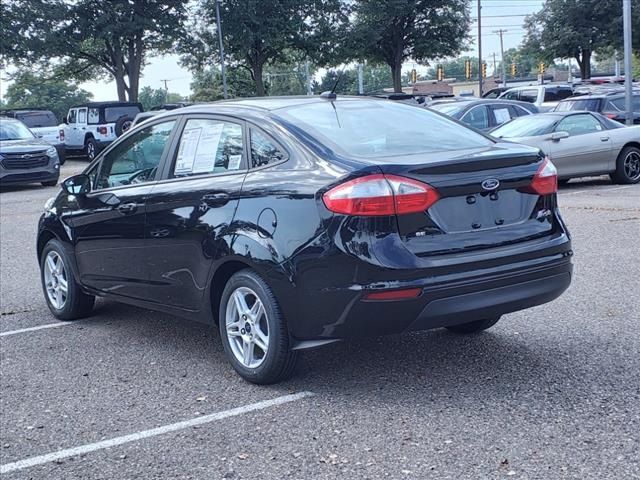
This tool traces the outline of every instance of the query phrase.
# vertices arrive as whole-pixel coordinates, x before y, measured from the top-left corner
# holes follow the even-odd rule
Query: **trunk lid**
[[[411,158],[409,163],[405,158],[378,164],[384,173],[403,176],[427,183],[438,191],[440,199],[425,212],[397,216],[399,234],[408,249],[418,256],[424,256],[493,247],[524,241],[549,234],[554,231],[553,196],[541,196],[523,191],[531,182],[543,160],[538,149],[510,144],[497,144],[492,147],[470,151],[444,152],[445,159],[433,155]]]

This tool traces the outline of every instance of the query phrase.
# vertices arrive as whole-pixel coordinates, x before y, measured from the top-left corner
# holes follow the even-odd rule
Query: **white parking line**
[[[636,185],[630,185],[626,186],[622,186],[611,188],[598,189],[596,188],[580,190],[568,192],[560,192],[559,195],[564,196],[574,195],[582,193],[597,193],[602,192],[613,191],[630,188],[634,187]]]
[[[0,465],[0,474],[3,474],[47,463],[53,461],[79,455],[136,441],[216,421],[250,412],[288,403],[312,396],[312,392],[305,391],[299,393],[282,396],[232,409],[183,421],[106,440],[29,458],[11,463]]]
[[[0,337],[8,336],[40,330],[44,329],[55,328],[73,324],[74,322],[67,322],[61,321],[55,323],[42,325],[26,328],[8,331],[0,332]]]

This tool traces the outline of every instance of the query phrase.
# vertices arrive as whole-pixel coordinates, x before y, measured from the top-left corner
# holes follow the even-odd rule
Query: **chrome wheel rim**
[[[127,131],[131,128],[133,122],[129,120],[130,121],[127,121],[123,122],[122,127],[122,131],[123,133]]]
[[[93,160],[95,156],[95,148],[93,143],[89,142],[87,145],[87,157],[91,160]]]
[[[46,291],[49,302],[57,309],[62,309],[67,301],[68,291],[68,282],[63,260],[59,254],[54,251],[50,251],[45,258],[44,269],[44,278]]]
[[[625,174],[630,180],[634,181],[640,178],[640,153],[633,151],[627,154],[624,161],[624,168]]]
[[[247,287],[239,287],[233,291],[227,304],[225,329],[228,342],[235,358],[244,366],[248,368],[255,368],[262,364],[266,357],[269,345],[269,331],[267,315],[263,303],[255,292]]]

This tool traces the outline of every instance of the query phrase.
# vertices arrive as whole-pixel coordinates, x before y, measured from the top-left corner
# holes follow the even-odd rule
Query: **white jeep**
[[[72,107],[65,120],[65,148],[68,153],[84,154],[91,162],[99,152],[129,129],[136,115],[144,110],[140,103],[122,102],[91,102],[85,104]]]

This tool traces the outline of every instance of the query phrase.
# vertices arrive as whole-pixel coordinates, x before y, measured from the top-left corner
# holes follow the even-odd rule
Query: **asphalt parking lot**
[[[226,363],[217,334],[206,327],[142,309],[100,301],[92,318],[61,324],[51,316],[42,297],[35,251],[35,231],[43,203],[58,190],[39,186],[5,189],[0,193],[0,370],[0,471],[3,479],[331,479],[485,479],[640,479],[640,253],[640,185],[618,186],[601,177],[574,181],[559,191],[561,209],[573,236],[575,271],[574,283],[564,295],[552,303],[506,316],[498,325],[481,335],[460,337],[440,330],[342,343],[305,353],[293,380],[275,386],[258,388],[241,380]],[[63,177],[80,171],[86,163],[73,159],[63,166]]]

